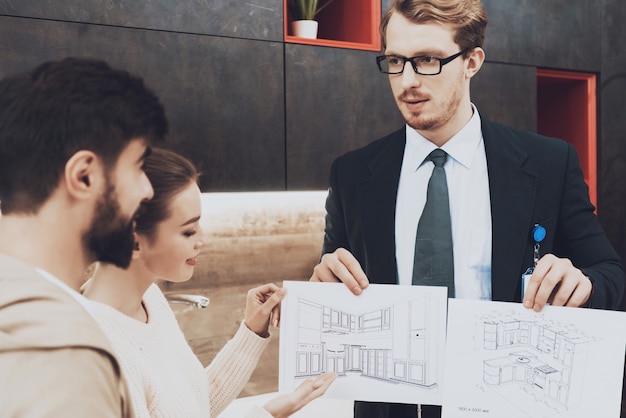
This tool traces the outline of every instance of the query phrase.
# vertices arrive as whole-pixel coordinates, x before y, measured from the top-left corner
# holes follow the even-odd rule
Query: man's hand
[[[314,379],[308,379],[298,386],[293,392],[279,396],[266,403],[263,407],[266,410],[275,418],[284,418],[288,417],[299,410],[313,400],[324,394],[330,385],[335,380],[337,375],[334,373],[323,373]]]
[[[328,253],[323,255],[319,264],[315,266],[314,271],[310,279],[313,282],[343,282],[353,294],[358,295],[369,285],[369,281],[356,258],[347,250],[343,248],[339,248],[334,253]]]
[[[592,282],[578,268],[574,267],[569,259],[556,257],[552,254],[546,254],[538,262],[528,283],[523,299],[523,303],[526,308],[531,308],[538,312],[542,310],[546,303],[556,306],[565,306],[578,307],[584,305],[590,298],[592,291]]]

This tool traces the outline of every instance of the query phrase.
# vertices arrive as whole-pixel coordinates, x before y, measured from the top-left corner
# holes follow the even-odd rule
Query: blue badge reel
[[[533,253],[533,266],[527,269],[522,276],[522,288],[521,290],[522,300],[525,293],[527,286],[527,284],[540,258],[540,244],[545,238],[547,233],[545,228],[539,224],[535,224],[531,231],[532,238],[534,242]]]

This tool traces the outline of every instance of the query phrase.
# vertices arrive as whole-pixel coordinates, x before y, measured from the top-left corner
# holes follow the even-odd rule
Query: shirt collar
[[[455,160],[467,168],[470,168],[476,151],[481,143],[482,136],[480,116],[476,107],[471,103],[473,114],[471,119],[465,126],[441,147],[445,151]],[[408,160],[413,166],[413,170],[417,170],[432,151],[437,148],[434,144],[412,128],[406,125],[406,148],[405,152],[409,158]]]
[[[35,268],[36,271],[44,278],[57,286],[67,293],[79,303],[85,309],[92,315],[92,310],[89,304],[89,300],[79,292],[73,289],[65,283],[50,273],[40,268]]]

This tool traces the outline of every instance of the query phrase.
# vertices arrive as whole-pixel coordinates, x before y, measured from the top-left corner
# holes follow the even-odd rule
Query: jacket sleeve
[[[340,248],[350,249],[347,235],[343,208],[337,180],[337,171],[338,159],[332,163],[329,179],[329,188],[325,206],[326,208],[325,230],[322,254],[331,253]]]
[[[558,238],[555,242],[554,252],[557,256],[569,258],[575,267],[579,268],[593,282],[593,292],[589,306],[594,308],[609,309],[616,309],[620,304],[624,290],[625,276],[619,257],[609,241],[596,216],[593,212],[594,208],[589,199],[588,188],[584,180],[576,152],[571,144],[569,144],[567,169],[565,175],[565,182],[557,231]]]

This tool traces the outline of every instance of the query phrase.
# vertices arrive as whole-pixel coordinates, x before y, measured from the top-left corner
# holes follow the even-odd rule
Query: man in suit
[[[130,416],[126,387],[121,378],[119,365],[108,341],[88,311],[88,304],[78,291],[88,265],[96,260],[107,261],[122,267],[128,266],[134,246],[133,216],[141,201],[152,196],[152,188],[142,169],[151,142],[162,141],[168,128],[162,105],[141,79],[110,67],[102,61],[69,58],[43,64],[28,73],[8,77],[0,82],[0,271],[0,408],[3,416],[38,417],[109,417]]]
[[[574,148],[563,141],[513,129],[485,120],[470,100],[470,81],[484,63],[483,43],[487,17],[480,0],[396,0],[381,21],[384,55],[377,59],[380,71],[387,73],[396,102],[407,124],[402,129],[336,159],[331,168],[323,255],[315,269],[310,281],[342,281],[358,296],[369,282],[412,285],[414,266],[422,262],[415,255],[417,228],[427,198],[426,193],[433,166],[426,156],[439,147],[448,154],[444,166],[448,192],[452,242],[454,296],[461,298],[521,302],[528,308],[540,311],[546,304],[614,309],[618,307],[624,290],[624,274],[618,258],[596,218]],[[392,418],[417,417],[439,417],[440,407],[358,402],[355,406],[355,418]],[[528,267],[535,268],[522,296],[521,277]],[[545,230],[545,237],[532,234],[537,225]]]

